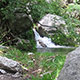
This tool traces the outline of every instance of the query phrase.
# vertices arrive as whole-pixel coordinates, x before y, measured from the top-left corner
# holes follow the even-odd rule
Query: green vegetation
[[[67,7],[61,10],[62,12],[61,11],[62,14],[61,15],[65,21],[68,27],[67,26],[68,30],[69,33],[65,35],[64,33],[63,35],[63,31],[62,33],[59,29],[58,31],[59,32],[55,34],[52,39],[55,43],[62,45],[66,45],[77,46],[80,44],[80,36],[79,38],[80,33],[79,30],[75,30],[78,29],[80,29],[80,14],[79,16],[80,12],[80,4],[74,3],[76,4],[70,4],[66,6]]]
[[[24,13],[28,15],[31,15],[33,19],[34,24],[35,23],[39,21],[45,14],[49,13],[58,15],[63,17],[63,18],[66,22],[68,26],[68,28],[69,34],[66,35],[61,32],[57,34],[54,35],[52,39],[53,39],[53,41],[57,44],[64,45],[68,45],[75,46],[79,45],[80,41],[79,34],[76,33],[75,28],[80,28],[80,21],[79,16],[76,17],[71,14],[76,10],[78,10],[80,13],[79,9],[80,11],[80,7],[79,7],[80,5],[76,3],[73,5],[74,4],[70,4],[66,5],[66,8],[64,8],[60,5],[62,4],[61,1],[62,0],[57,0],[53,1],[53,0],[52,1],[51,3],[48,3],[44,0],[20,0],[22,1],[18,0],[1,0],[0,3],[0,16],[1,26],[0,31],[2,31],[3,35],[1,34],[0,37],[1,41],[2,41],[1,44],[4,41],[1,40],[4,40],[3,38],[5,33],[5,35],[10,31],[11,31],[13,25],[12,22],[14,22],[15,18],[14,12],[15,14],[15,12]],[[80,1],[75,1],[78,2]],[[28,34],[27,36],[29,36]],[[31,40],[30,42],[32,42]],[[8,15],[9,14],[11,15]]]
[[[73,44],[75,44],[75,46],[79,45],[77,44],[80,43],[80,37],[79,36],[80,32],[77,30],[75,30],[80,28],[80,16],[79,18],[80,10],[80,6],[79,8],[80,5],[76,4],[71,4],[73,5],[69,5],[65,10],[66,14],[63,16],[68,26],[69,34],[68,36],[67,34],[67,37],[72,38]]]
[[[27,80],[56,80],[63,66],[65,61],[66,55],[65,53],[60,51],[59,53],[54,51],[53,53],[48,52],[44,53],[40,53],[36,52],[36,43],[34,38],[34,34],[32,29],[33,27],[34,24],[35,26],[37,22],[44,16],[49,13],[54,14],[55,14],[62,17],[65,21],[68,27],[67,28],[69,32],[67,33],[69,34],[62,34],[64,33],[59,30],[57,32],[53,37],[51,37],[53,41],[57,44],[71,46],[79,46],[80,44],[80,0],[76,3],[73,5],[68,3],[68,5],[66,4],[62,8],[61,1],[63,0],[50,0],[53,2],[49,3],[48,3],[44,0],[0,0],[0,45],[9,46],[10,48],[6,50],[2,49],[0,49],[0,54],[1,56],[5,56],[9,58],[17,61],[22,64],[23,68],[26,68],[28,71],[25,70],[24,73],[24,77],[30,78]],[[30,14],[32,17],[33,23],[32,21],[32,26],[30,27],[25,31],[25,28],[24,31],[22,32],[19,31],[23,29],[23,27],[19,29],[16,32],[16,29],[14,29],[14,23],[16,18],[15,14],[18,13],[23,13],[27,15],[29,18]],[[28,55],[28,52],[34,52],[34,54],[30,55]],[[28,27],[26,24],[25,27]],[[26,23],[28,22],[26,21],[25,21]],[[12,29],[13,27],[14,31]],[[15,27],[17,27],[16,25]]]
[[[27,70],[25,73],[24,71],[24,76],[25,76],[29,75],[32,79],[33,80],[47,80],[45,79],[50,80],[55,80],[56,78],[57,76],[58,78],[59,73],[62,68],[63,67],[66,56],[64,53],[62,56],[62,52],[57,53],[59,52],[54,53],[56,52],[50,53],[48,52],[44,53],[40,53],[36,52],[30,55],[28,53],[18,50],[20,49],[13,48],[11,48],[7,50],[5,54],[2,55],[5,56],[9,58],[17,61],[23,65],[24,67],[28,69],[28,73]]]
[[[42,17],[49,13],[54,14],[61,15],[61,8],[59,2],[60,4],[60,0],[56,1],[52,1],[50,4],[48,3],[44,0],[37,0],[38,1],[36,2],[37,1],[35,0],[34,0],[36,3],[32,5],[31,7],[30,5],[31,10],[31,14],[34,21],[34,22],[38,22]]]

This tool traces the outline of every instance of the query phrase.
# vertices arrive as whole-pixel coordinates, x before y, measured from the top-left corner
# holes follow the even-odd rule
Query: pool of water
[[[37,48],[37,52],[43,53],[47,52],[52,53],[57,53],[60,54],[58,53],[62,54],[66,54],[74,50],[76,48]]]

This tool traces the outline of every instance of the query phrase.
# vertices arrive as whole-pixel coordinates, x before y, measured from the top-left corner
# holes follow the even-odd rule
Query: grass
[[[28,53],[21,51],[19,49],[13,48],[11,48],[7,50],[5,54],[2,55],[5,56],[9,58],[17,61],[23,65],[23,67],[27,68],[27,71],[24,71],[24,76],[28,78],[25,80],[56,80],[56,76],[57,78],[63,66],[65,61],[66,55],[63,55],[59,53],[59,55],[57,52],[57,55],[54,51],[54,53],[44,52],[46,53],[40,53],[36,52],[31,55],[28,55]]]

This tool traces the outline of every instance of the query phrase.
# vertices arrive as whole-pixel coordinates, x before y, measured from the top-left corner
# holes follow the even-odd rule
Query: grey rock
[[[18,62],[12,60],[5,57],[0,56],[0,80],[23,80],[23,75],[22,74],[23,70],[21,66]]]
[[[23,80],[23,78],[21,77],[15,78],[10,75],[0,75],[0,80]]]
[[[13,71],[14,72],[18,72],[22,73],[22,69],[21,65],[17,62],[12,60],[5,57],[0,56],[0,68],[6,70]]]
[[[69,53],[67,56],[64,66],[61,71],[59,76],[58,76],[57,80],[80,80],[80,47],[77,48],[77,49]]]
[[[30,30],[33,25],[32,21],[30,16],[24,13],[15,13],[15,20],[13,22],[13,27],[11,28],[13,32],[13,33],[17,34],[21,34],[29,30]]]
[[[45,45],[41,40],[38,40],[39,44],[43,47],[47,47],[46,43]]]
[[[13,75],[12,76],[12,77],[16,78],[23,77],[21,76],[23,75],[18,72],[17,72]]]
[[[65,22],[62,17],[52,14],[48,14],[46,15],[39,21],[38,25],[39,29],[38,32],[42,35],[44,36],[44,32],[45,33],[51,36],[51,35],[55,35],[54,34],[57,29],[61,30],[61,32],[65,33],[63,34],[68,34],[68,31],[67,26]]]
[[[8,72],[4,71],[6,70],[0,69],[0,73],[2,74],[6,74]]]

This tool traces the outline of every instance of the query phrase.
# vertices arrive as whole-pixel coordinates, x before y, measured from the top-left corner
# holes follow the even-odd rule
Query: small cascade
[[[45,48],[43,47],[52,48],[66,48],[66,46],[54,45],[56,44],[52,42],[51,39],[52,38],[45,37],[41,37],[37,31],[35,30],[37,29],[33,29],[35,36],[36,44],[37,48]],[[67,46],[67,48],[68,48],[68,47]]]

